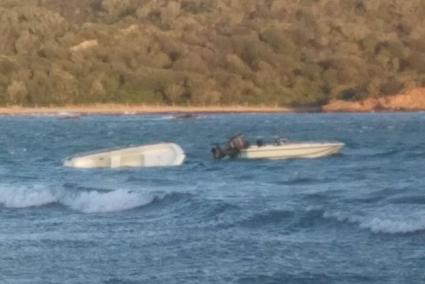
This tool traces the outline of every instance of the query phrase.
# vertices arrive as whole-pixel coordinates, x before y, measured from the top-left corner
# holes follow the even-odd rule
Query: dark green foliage
[[[56,105],[102,103],[202,105],[218,104],[314,106],[323,104],[333,98],[352,100],[396,94],[405,88],[425,85],[425,34],[424,21],[425,5],[423,0],[366,0],[304,0],[300,1],[278,0],[70,0],[1,0],[0,5],[0,105]]]

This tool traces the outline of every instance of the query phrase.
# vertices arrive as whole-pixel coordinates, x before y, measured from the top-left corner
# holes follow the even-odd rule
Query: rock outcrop
[[[397,95],[377,98],[370,98],[359,101],[352,101],[334,100],[321,108],[325,112],[364,112],[387,111],[414,111],[425,110],[425,88],[417,88],[409,90]]]

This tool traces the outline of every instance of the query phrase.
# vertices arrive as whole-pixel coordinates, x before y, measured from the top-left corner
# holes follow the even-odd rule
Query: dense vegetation
[[[320,105],[332,98],[341,98],[349,100],[394,94],[403,89],[425,85],[425,1],[417,0],[167,0],[0,0],[0,105],[53,105],[116,102],[120,103],[181,104],[203,105],[214,104]]]

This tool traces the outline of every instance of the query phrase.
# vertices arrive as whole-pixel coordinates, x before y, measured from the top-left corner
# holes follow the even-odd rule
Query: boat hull
[[[269,159],[273,160],[288,159],[311,158],[318,158],[333,155],[339,153],[344,146],[344,143],[284,143],[286,144],[277,145],[252,146],[246,149],[240,151],[239,158],[250,159]]]
[[[181,147],[173,143],[161,143],[161,144],[138,146],[116,149],[112,150],[108,149],[86,154],[79,154],[65,159],[63,166],[77,168],[110,168],[143,167],[154,167],[177,166],[182,164],[185,159],[185,155]]]

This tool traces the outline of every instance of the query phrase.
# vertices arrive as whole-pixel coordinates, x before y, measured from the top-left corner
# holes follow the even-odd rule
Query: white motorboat
[[[78,168],[111,168],[134,167],[156,167],[177,166],[182,164],[185,159],[185,154],[179,145],[172,143],[160,143],[162,144],[146,145],[132,146],[120,148],[99,150],[99,151],[78,154],[65,159],[64,166]]]
[[[339,153],[344,146],[344,143],[321,143],[307,142],[293,143],[287,142],[289,143],[279,144],[281,145],[275,144],[260,146],[255,145],[241,150],[238,156],[239,158],[256,159],[284,159],[307,158],[316,158],[323,157]]]
[[[219,159],[228,157],[233,158],[256,159],[269,159],[273,160],[284,159],[313,158],[318,158],[333,155],[339,153],[344,146],[344,143],[336,142],[291,142],[277,138],[273,143],[265,144],[261,140],[257,140],[256,145],[249,145],[249,144],[242,135],[238,135],[230,139],[223,147],[217,146],[211,150],[215,158]]]

